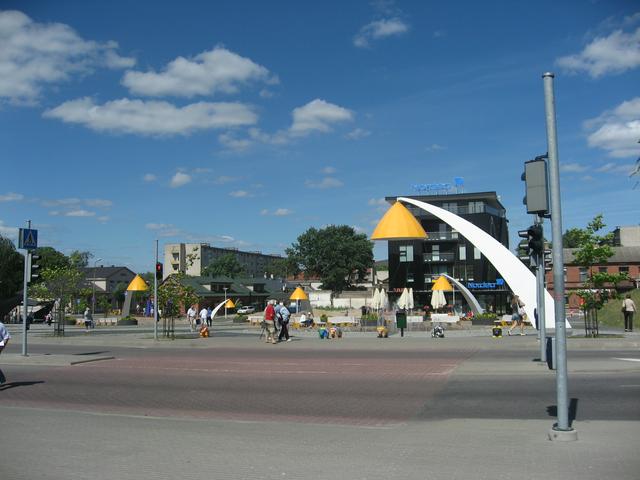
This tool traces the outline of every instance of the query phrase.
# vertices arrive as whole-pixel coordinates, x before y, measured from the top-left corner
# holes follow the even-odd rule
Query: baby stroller
[[[433,328],[431,334],[432,338],[444,338],[445,336],[444,329],[440,324],[436,324]]]

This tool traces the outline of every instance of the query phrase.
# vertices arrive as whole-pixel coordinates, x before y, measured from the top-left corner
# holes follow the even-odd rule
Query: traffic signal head
[[[157,262],[156,265],[156,278],[160,280],[163,278],[163,265],[161,262]]]
[[[29,269],[28,267],[29,274],[28,283],[35,279],[39,278],[39,273],[40,265],[36,262],[40,260],[41,256],[39,255],[28,254],[27,256],[29,264]]]
[[[543,215],[549,213],[548,183],[547,178],[547,168],[545,160],[546,156],[540,156],[533,160],[525,162],[525,170],[521,177],[522,180],[526,182],[526,194],[523,201],[527,208],[527,212]]]
[[[544,245],[543,230],[541,225],[536,224],[529,227],[528,232],[527,230],[529,239],[528,246],[531,251],[539,255],[542,255],[544,251]]]

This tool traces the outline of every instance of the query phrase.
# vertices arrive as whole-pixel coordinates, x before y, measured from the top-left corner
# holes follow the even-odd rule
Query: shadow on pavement
[[[46,383],[43,381],[29,381],[25,382],[16,382],[2,383],[2,385],[0,385],[0,391],[3,391],[8,390],[12,388],[25,386],[29,386],[37,384]],[[1,375],[2,379],[4,379],[4,375]]]
[[[83,356],[84,355],[95,355],[107,353],[110,353],[110,351],[94,351],[90,352],[74,353],[73,355]]]
[[[579,399],[575,398],[571,398],[569,404],[568,413],[569,427],[571,427],[573,422],[577,416],[577,411]],[[557,417],[557,405],[552,405],[547,407],[547,412],[550,417]]]

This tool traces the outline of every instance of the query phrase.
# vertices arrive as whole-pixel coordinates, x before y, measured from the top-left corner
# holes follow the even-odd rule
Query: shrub
[[[133,317],[129,315],[130,316],[123,317],[117,321],[117,325],[123,325],[121,326],[130,325],[138,325],[138,320]]]

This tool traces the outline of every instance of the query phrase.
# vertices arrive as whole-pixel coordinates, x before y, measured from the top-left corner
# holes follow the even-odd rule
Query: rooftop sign
[[[453,183],[446,182],[444,183],[415,184],[411,185],[413,189],[421,193],[427,192],[433,194],[443,194],[450,193],[454,191],[453,193],[462,193],[464,188],[464,179],[461,177],[454,177]]]

